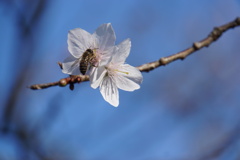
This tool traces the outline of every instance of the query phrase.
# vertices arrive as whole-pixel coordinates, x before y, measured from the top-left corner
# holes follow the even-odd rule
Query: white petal
[[[91,34],[86,31],[79,28],[75,28],[77,29],[70,30],[68,34],[68,49],[71,54],[75,57],[77,58],[81,57],[81,56],[88,48],[92,47],[93,43],[94,42]]]
[[[114,83],[110,77],[105,77],[100,86],[100,91],[102,95],[105,100],[106,101],[115,107],[117,107],[119,104],[119,95],[117,87]]]
[[[131,42],[130,39],[126,39],[115,47],[114,53],[112,61],[115,64],[123,64],[128,56],[129,56],[131,46]]]
[[[112,47],[107,50],[103,52],[101,52],[101,56],[99,64],[99,66],[107,65],[112,59],[113,54],[114,52],[114,48],[116,47]]]
[[[63,69],[62,70],[63,73],[71,75],[80,75],[81,73],[80,74],[79,63],[79,59],[77,59],[71,55],[65,59],[62,64]]]
[[[98,87],[99,87],[100,83],[104,80],[103,79],[105,76],[107,72],[107,71],[104,66],[100,66],[102,67],[94,67],[91,72],[90,75],[91,87],[95,89]]]
[[[136,68],[127,64],[122,64],[124,65],[119,66],[119,68],[117,68],[116,75],[113,77],[116,84],[118,88],[119,88],[126,91],[133,91],[140,88],[140,84],[142,83],[143,78],[141,72]]]
[[[93,37],[95,37],[95,40],[98,45],[99,49],[103,51],[107,50],[113,46],[114,46],[116,38],[115,33],[110,23],[106,23],[108,24],[103,24],[97,28],[94,34],[93,33]]]

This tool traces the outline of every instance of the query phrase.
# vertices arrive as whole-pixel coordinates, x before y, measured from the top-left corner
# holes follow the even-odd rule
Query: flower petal
[[[71,55],[65,59],[62,64],[63,69],[62,70],[63,73],[71,75],[80,75],[81,73],[80,74],[79,63],[79,59],[77,59]]]
[[[113,77],[116,84],[118,88],[119,88],[126,91],[133,91],[140,88],[140,84],[142,83],[143,78],[141,72],[136,68],[127,64],[124,64],[118,67],[116,71],[116,75]]]
[[[91,87],[95,89],[98,87],[99,87],[100,84],[105,76],[107,72],[107,71],[104,66],[100,66],[102,67],[94,67],[91,71],[90,75]]]
[[[98,45],[96,46],[98,46],[100,50],[105,51],[114,46],[116,38],[115,33],[113,29],[111,24],[109,23],[105,24],[103,24],[96,29],[95,33],[93,33],[93,37],[95,37],[95,40]]]
[[[80,58],[82,54],[86,51],[86,49],[90,48],[93,44],[93,42],[94,42],[91,34],[84,30],[79,28],[75,28],[77,29],[70,30],[68,34],[68,49],[69,51],[74,57],[79,58]]]
[[[114,83],[110,77],[105,77],[100,86],[100,91],[102,95],[105,100],[106,101],[115,107],[117,107],[119,104],[119,95],[117,87]]]
[[[123,64],[128,56],[129,56],[131,46],[131,42],[130,39],[126,39],[115,47],[114,53],[112,61],[115,64]]]

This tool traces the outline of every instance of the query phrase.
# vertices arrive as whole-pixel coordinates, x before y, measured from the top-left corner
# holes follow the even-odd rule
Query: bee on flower
[[[97,30],[92,34],[91,34],[84,30],[80,28],[77,28],[69,31],[68,36],[68,49],[71,54],[71,55],[64,60],[62,64],[63,69],[62,70],[63,73],[71,75],[79,75],[83,74],[84,75],[87,71],[89,75],[90,74],[92,69],[98,67],[96,66],[104,65],[108,60],[111,56],[111,51],[115,44],[116,37],[111,25],[111,24],[107,23],[109,24],[104,24],[97,28]]]
[[[71,55],[63,61],[63,73],[72,75],[89,74],[91,85],[91,87],[95,89],[99,87],[100,92],[105,100],[112,105],[116,107],[119,105],[119,95],[118,88],[127,91],[133,91],[140,88],[143,78],[141,72],[136,68],[128,64],[125,64],[125,61],[129,54],[130,53],[131,43],[130,39],[127,39],[119,44],[115,45],[116,36],[112,27],[110,23],[101,25],[93,34],[91,34],[79,28],[69,31],[68,38],[68,48]]]
[[[94,65],[97,63],[97,57],[95,51],[97,49],[88,49],[82,54],[80,62],[79,66],[80,65],[79,69],[82,74],[85,75],[86,73],[92,66],[96,67],[98,67]]]

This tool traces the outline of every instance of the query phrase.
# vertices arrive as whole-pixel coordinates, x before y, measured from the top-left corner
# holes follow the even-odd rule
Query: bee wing
[[[62,72],[66,74],[75,75],[79,75],[81,74],[79,70],[79,63],[80,59],[81,58],[77,59],[71,55],[65,59],[62,64],[63,67]]]
[[[87,76],[88,75],[92,72],[90,72],[92,68],[92,66],[88,64],[86,72]]]

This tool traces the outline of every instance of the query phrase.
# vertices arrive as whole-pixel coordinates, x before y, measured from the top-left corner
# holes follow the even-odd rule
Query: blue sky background
[[[231,21],[240,15],[240,0],[234,0],[178,0],[147,0],[123,0],[119,1],[107,0],[50,0],[46,2],[40,16],[33,21],[32,16],[35,13],[39,0],[23,1],[10,0],[8,1],[0,0],[0,89],[0,159],[6,160],[25,159],[38,159],[107,160],[197,160],[205,159],[228,160],[235,160],[240,158],[240,115],[240,62],[240,27],[230,30],[223,34],[221,38],[210,46],[195,53],[183,61],[177,61],[148,73],[143,73],[144,78],[140,90],[132,92],[120,91],[120,104],[118,108],[113,107],[104,101],[98,89],[92,89],[88,82],[81,83],[72,91],[67,87],[53,87],[48,89],[35,91],[25,88],[29,85],[56,81],[67,76],[61,72],[56,62],[64,60],[69,54],[67,47],[67,34],[70,29],[81,28],[91,33],[101,24],[111,22],[116,33],[118,43],[127,38],[131,38],[132,44],[131,53],[127,60],[129,64],[136,66],[159,59],[190,47],[192,43],[201,40],[207,36],[213,28]],[[7,132],[4,128],[5,124],[6,107],[12,108],[12,114],[8,116],[10,122],[7,126]],[[24,24],[33,24],[23,33]],[[22,131],[26,137],[20,135],[18,131]]]

